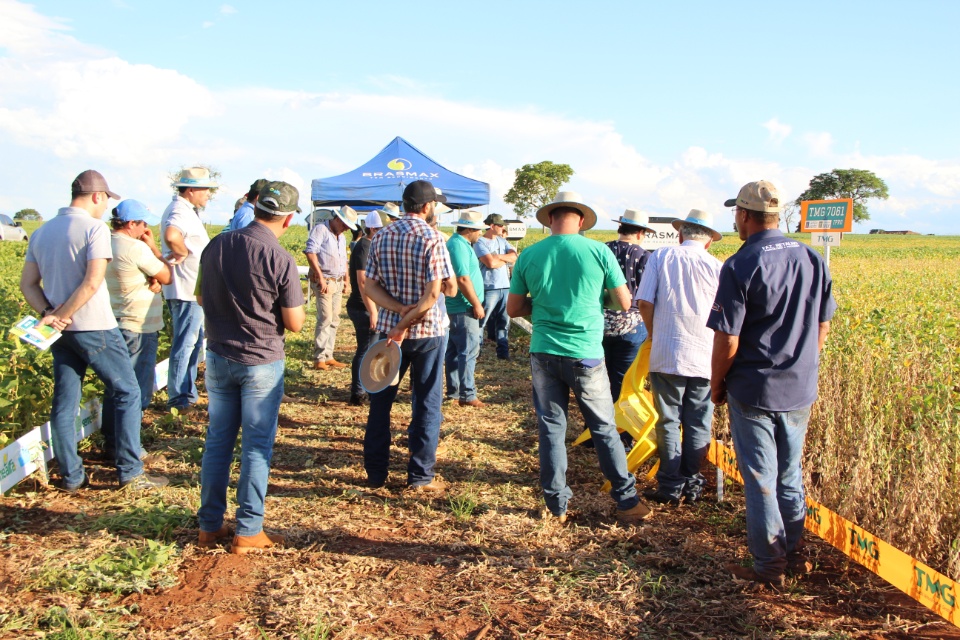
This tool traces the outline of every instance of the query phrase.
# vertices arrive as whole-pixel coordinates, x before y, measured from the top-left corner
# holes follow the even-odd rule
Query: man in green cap
[[[240,475],[237,488],[236,528],[232,551],[240,554],[282,543],[282,537],[263,533],[264,503],[280,405],[284,390],[284,330],[299,332],[305,320],[304,299],[295,259],[277,242],[299,210],[297,189],[285,182],[270,182],[262,189],[254,209],[255,221],[243,229],[217,236],[204,251],[201,261],[202,274],[198,298],[207,320],[206,382],[210,415],[201,469],[201,504],[198,514],[200,530],[199,545],[210,547],[233,533],[223,522],[227,504],[227,487],[237,434],[242,429]]]

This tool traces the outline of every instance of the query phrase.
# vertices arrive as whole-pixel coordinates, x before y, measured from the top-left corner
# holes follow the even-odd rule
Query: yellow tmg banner
[[[922,563],[808,497],[805,527],[848,556],[948,621],[960,628],[960,608],[957,601],[960,591],[957,582]],[[733,449],[713,439],[708,454],[709,461],[729,476],[742,484],[742,480]]]

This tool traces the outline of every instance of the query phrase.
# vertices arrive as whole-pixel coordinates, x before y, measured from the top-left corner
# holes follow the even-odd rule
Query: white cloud
[[[776,145],[780,144],[792,133],[792,128],[790,125],[779,122],[778,118],[774,117],[761,125],[768,130],[769,140]]]
[[[419,91],[417,81],[401,77],[383,77],[383,89],[368,93],[287,91],[253,86],[211,90],[178,71],[129,62],[73,39],[64,23],[41,15],[25,4],[0,0],[0,46],[6,51],[0,61],[0,167],[12,187],[0,195],[0,207],[14,210],[32,205],[46,215],[62,205],[64,187],[81,169],[100,168],[114,189],[162,211],[171,197],[166,172],[193,163],[211,164],[222,172],[223,186],[204,217],[222,223],[232,215],[234,201],[258,177],[283,179],[300,189],[302,207],[309,209],[311,179],[341,174],[363,164],[398,134],[449,169],[490,183],[492,200],[487,211],[510,214],[513,208],[502,201],[519,166],[544,160],[570,164],[576,172],[567,187],[580,192],[604,217],[616,219],[627,206],[655,215],[683,215],[693,207],[714,212],[718,229],[732,228],[722,203],[748,181],[764,178],[777,184],[785,198],[796,198],[814,175],[838,166],[872,169],[890,184],[891,200],[869,205],[876,218],[868,226],[905,227],[905,220],[925,220],[916,230],[960,230],[960,161],[933,160],[913,155],[837,155],[832,134],[811,132],[792,138],[792,128],[774,118],[763,124],[772,140],[805,146],[815,167],[800,165],[769,148],[755,156],[732,156],[726,149],[697,144],[652,159],[623,137],[614,122],[565,117],[536,107],[499,108],[446,99],[437,91]]]
[[[803,139],[810,155],[815,156],[826,156],[831,154],[834,141],[832,135],[827,132],[809,132],[804,134]]]
[[[216,24],[212,21],[206,21],[202,22],[201,27],[204,29],[208,29],[214,26]]]
[[[237,13],[237,9],[231,5],[227,4],[222,4],[219,10],[222,15],[232,15]]]

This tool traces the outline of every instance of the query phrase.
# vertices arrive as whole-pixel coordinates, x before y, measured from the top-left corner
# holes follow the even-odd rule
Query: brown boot
[[[231,553],[240,555],[271,548],[275,546],[283,546],[284,542],[284,537],[279,534],[268,534],[263,531],[253,536],[234,536],[231,549]]]
[[[214,532],[199,531],[198,542],[198,546],[204,548],[211,549],[217,546],[220,542],[233,536],[233,529],[227,525],[223,525],[220,529]]]
[[[617,519],[620,524],[629,526],[638,524],[652,515],[653,511],[641,501],[636,506],[630,509],[617,511]]]
[[[327,370],[331,368],[326,362],[322,361],[318,361],[314,363],[314,369],[319,370]]]
[[[332,358],[324,363],[329,367],[337,369],[344,368],[348,366],[347,364],[339,362]]]

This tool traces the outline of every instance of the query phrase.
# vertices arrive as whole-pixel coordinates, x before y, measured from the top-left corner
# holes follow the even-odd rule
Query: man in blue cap
[[[753,557],[753,566],[727,565],[727,569],[738,579],[779,584],[788,569],[798,569],[806,563],[799,554],[806,515],[801,458],[811,407],[816,398],[819,359],[836,305],[832,296],[832,280],[821,256],[803,243],[786,237],[778,230],[781,201],[774,184],[761,180],[744,185],[737,197],[724,202],[726,207],[735,207],[735,220],[743,247],[722,265],[718,290],[707,324],[714,332],[711,385],[714,404],[728,404],[731,433],[744,485],[748,547]]]
[[[142,202],[127,199],[113,209],[110,221],[112,230],[111,241],[114,258],[107,266],[106,279],[112,308],[127,346],[141,392],[141,407],[146,410],[152,398],[155,382],[155,371],[159,332],[163,327],[162,301],[160,295],[160,286],[171,282],[171,268],[164,262],[149,225],[159,224],[159,220]]]

